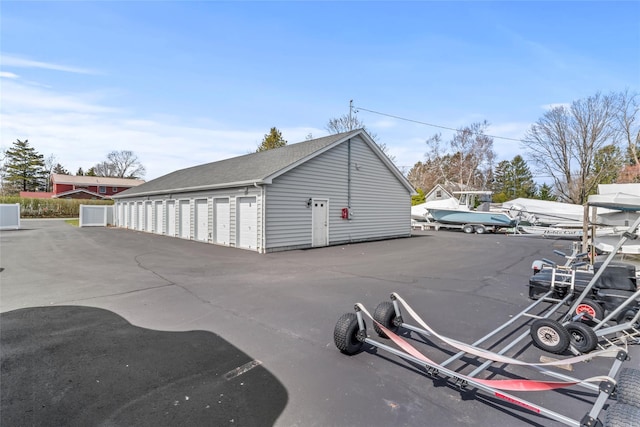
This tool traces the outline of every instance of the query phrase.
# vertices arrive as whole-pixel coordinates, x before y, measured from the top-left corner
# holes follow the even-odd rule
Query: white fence
[[[0,204],[0,230],[15,229],[20,229],[20,204]]]
[[[80,216],[79,225],[80,227],[101,226],[103,227],[114,223],[114,207],[111,205],[107,206],[101,205],[80,205]]]

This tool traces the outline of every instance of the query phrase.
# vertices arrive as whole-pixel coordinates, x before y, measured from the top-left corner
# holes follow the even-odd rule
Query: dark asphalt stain
[[[0,314],[1,403],[0,426],[48,425],[63,426],[182,426],[272,426],[288,402],[287,390],[263,365],[216,335],[207,331],[165,332],[136,327],[111,311],[73,305],[22,309]]]

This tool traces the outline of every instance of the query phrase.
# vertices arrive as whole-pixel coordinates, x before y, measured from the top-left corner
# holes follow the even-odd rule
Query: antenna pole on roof
[[[348,126],[350,132],[352,129],[353,122],[352,119],[353,101],[354,100],[350,100],[349,109],[349,124]]]

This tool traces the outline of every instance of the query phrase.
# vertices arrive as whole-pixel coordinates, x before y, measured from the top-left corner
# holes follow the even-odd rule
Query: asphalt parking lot
[[[435,380],[394,357],[367,347],[357,356],[344,356],[333,345],[333,330],[337,319],[359,301],[371,310],[395,291],[411,303],[437,332],[471,344],[529,304],[526,287],[533,259],[553,258],[552,249],[569,250],[569,241],[523,238],[501,235],[468,235],[453,231],[417,231],[411,238],[260,255],[256,253],[115,228],[76,228],[58,220],[23,220],[21,230],[0,232],[0,303],[2,369],[0,425],[255,425],[306,426],[467,426],[475,425],[540,426],[560,425],[528,411],[480,394],[462,393],[445,381]],[[529,400],[580,420],[593,400],[588,392],[530,392]],[[576,376],[588,377],[608,366],[609,361],[595,360],[577,367]],[[429,357],[441,362],[455,352],[450,348],[425,347]],[[537,362],[542,351],[527,345],[518,357]],[[509,368],[509,373],[532,376],[530,371]],[[632,365],[638,360],[632,351]],[[493,372],[500,376],[500,365]]]

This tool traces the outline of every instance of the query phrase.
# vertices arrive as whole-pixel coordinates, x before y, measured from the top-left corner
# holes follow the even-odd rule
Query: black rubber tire
[[[357,339],[357,334],[359,331],[359,327],[356,314],[354,313],[346,313],[339,318],[334,329],[334,342],[337,348],[344,354],[351,355],[358,353],[361,349],[363,343]]]
[[[640,425],[640,408],[629,405],[617,403],[609,407],[606,414],[604,426],[607,427],[634,427]]]
[[[478,234],[484,234],[488,231],[487,230],[484,226],[480,225],[476,226],[475,227],[475,232]]]
[[[604,309],[599,303],[594,300],[588,298],[584,298],[576,308],[575,314],[579,314],[585,311],[592,317],[601,321],[604,317]],[[593,326],[598,323],[590,320],[584,319],[584,322]]]
[[[531,324],[530,334],[533,341],[536,346],[548,352],[559,354],[564,353],[569,347],[571,340],[569,333],[560,322],[550,319],[537,319]]]
[[[618,316],[616,320],[617,324],[621,324],[630,322],[633,319],[637,313],[637,308],[635,309],[631,309],[623,310]],[[637,321],[632,325],[631,326],[636,328],[640,328],[640,319]]]
[[[396,332],[398,328],[393,322],[396,317],[395,309],[391,302],[386,301],[380,303],[376,308],[373,315],[374,319],[385,327],[393,332]],[[374,329],[378,335],[383,338],[388,338],[386,334],[380,329],[378,325],[374,323]]]
[[[572,345],[581,353],[588,353],[596,348],[598,343],[598,339],[594,330],[586,324],[581,322],[571,322],[563,326],[569,333]]]
[[[471,234],[474,233],[475,229],[473,225],[465,225],[464,227],[463,225],[462,231],[467,234]]]
[[[640,370],[631,368],[622,368],[619,374],[616,387],[618,399],[618,403],[625,404],[639,408],[640,408]]]

